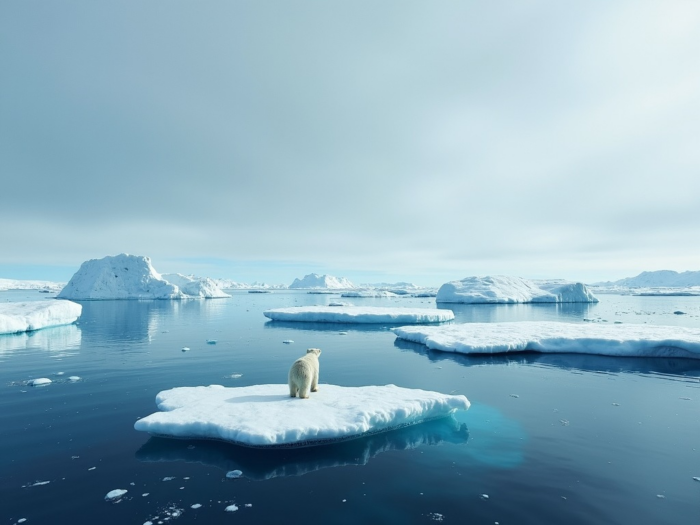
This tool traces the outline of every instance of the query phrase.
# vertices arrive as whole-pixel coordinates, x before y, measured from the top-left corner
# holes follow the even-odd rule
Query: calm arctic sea
[[[282,523],[294,516],[313,523],[361,523],[578,524],[691,524],[700,520],[700,515],[700,450],[700,360],[603,357],[561,354],[472,357],[432,352],[417,344],[397,341],[387,327],[270,322],[261,313],[267,308],[328,303],[340,297],[288,291],[265,294],[236,293],[231,299],[175,301],[85,301],[79,324],[0,338],[0,524],[49,524],[238,523]],[[132,429],[135,420],[156,411],[155,395],[172,387],[219,384],[231,387],[285,382],[289,365],[309,347],[321,347],[321,382],[347,386],[391,384],[467,395],[473,408],[457,417],[337,445],[290,451],[258,451],[212,442],[158,439]],[[544,320],[642,323],[700,327],[700,297],[645,297],[602,295],[598,305],[510,305],[452,306],[458,322]],[[434,298],[358,299],[341,299],[357,305],[435,307]],[[48,298],[45,293],[0,291],[0,301]],[[103,497],[114,488],[129,490],[120,503],[107,503]],[[54,380],[47,387],[28,387],[25,382],[41,376]],[[241,469],[240,479],[225,479],[227,470]],[[239,509],[233,513],[223,510],[234,503]]]

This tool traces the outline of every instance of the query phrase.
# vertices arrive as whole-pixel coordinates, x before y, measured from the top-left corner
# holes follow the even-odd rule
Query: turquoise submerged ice
[[[392,385],[380,386],[346,387],[324,384],[308,399],[290,398],[287,384],[269,384],[235,388],[227,388],[217,385],[205,387],[182,387],[164,391],[157,395],[156,404],[161,411],[136,421],[134,428],[161,436],[196,439],[214,439],[252,447],[287,447],[310,446],[357,438],[447,416],[458,410],[467,410],[471,404],[464,395],[448,395],[430,391],[403,388]]]
[[[398,338],[423,344],[432,350],[469,354],[490,354],[529,351],[548,353],[577,353],[616,356],[643,356],[700,358],[700,329],[674,326],[660,326],[633,324],[621,324],[542,322],[513,322],[509,323],[471,323],[434,327],[401,327],[392,329]]]
[[[272,309],[263,312],[265,316],[273,320],[282,321],[355,323],[374,324],[378,323],[393,324],[436,323],[454,320],[454,314],[451,310],[441,309],[350,306],[304,306]]]

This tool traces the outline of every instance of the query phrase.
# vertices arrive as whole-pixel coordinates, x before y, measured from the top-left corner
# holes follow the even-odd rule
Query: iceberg
[[[215,281],[209,278],[202,278],[191,276],[187,276],[177,273],[172,274],[162,274],[161,277],[172,284],[178,286],[183,293],[190,297],[209,298],[227,298],[232,296],[223,292],[219,287]]]
[[[271,320],[280,321],[320,322],[333,323],[386,323],[391,324],[438,323],[454,320],[454,314],[451,310],[441,309],[414,308],[368,307],[358,306],[306,306],[302,307],[290,307],[267,310],[262,313]]]
[[[71,324],[77,321],[82,312],[82,305],[69,301],[46,300],[48,301],[33,301],[17,303],[0,303],[0,334],[10,334],[38,330],[44,328]]]
[[[491,354],[521,352],[561,353],[593,354],[611,356],[679,357],[700,359],[700,329],[671,326],[657,326],[636,324],[569,323],[555,322],[507,322],[503,323],[469,323],[435,327],[400,327],[392,329],[397,338],[423,344],[432,350],[465,354]]]
[[[307,275],[302,279],[296,278],[289,287],[291,289],[307,289],[311,288],[334,289],[350,289],[355,288],[352,282],[344,278],[339,278],[327,275],[320,275],[313,273]]]
[[[599,301],[584,284],[558,280],[535,281],[523,279],[518,277],[500,276],[488,276],[484,277],[468,277],[459,281],[453,281],[443,284],[437,292],[436,301],[444,303],[464,303],[468,304],[491,303],[568,303],[572,302],[589,303],[594,303]]]
[[[464,395],[449,395],[424,390],[403,388],[392,385],[380,386],[346,387],[324,384],[308,399],[290,398],[288,384],[269,384],[235,388],[213,385],[206,387],[181,387],[161,392],[156,396],[156,403],[160,411],[135,421],[134,428],[157,436],[190,439],[213,439],[254,448],[293,448],[319,445],[354,439],[409,426],[418,423],[448,416],[458,410],[467,410],[471,404]]]
[[[359,290],[357,291],[353,291],[345,292],[341,293],[341,297],[350,298],[384,298],[397,297],[400,295],[390,291],[380,290]]]

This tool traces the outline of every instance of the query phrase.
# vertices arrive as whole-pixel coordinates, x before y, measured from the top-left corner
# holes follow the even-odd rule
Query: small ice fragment
[[[428,516],[431,520],[436,521],[443,521],[445,516],[439,513],[429,513]]]
[[[183,486],[179,488],[181,489],[179,490],[182,490],[186,487]]]
[[[65,372],[57,372],[56,374],[57,376],[61,376],[64,375]]]
[[[127,490],[123,489],[116,489],[111,491],[106,494],[105,499],[106,501],[115,502],[119,500],[122,496],[128,492]]]
[[[679,399],[683,400],[687,400],[689,401],[692,399],[688,397],[680,397]]]
[[[226,512],[234,512],[238,510],[238,507],[234,504],[227,506],[225,509]]]
[[[286,344],[291,344],[295,342],[292,340],[284,340],[283,343]]]
[[[77,382],[81,380],[81,377],[77,376],[71,376],[67,379],[71,382]]]
[[[665,499],[665,495],[657,494],[656,497],[660,499]]]
[[[184,347],[180,350],[182,350],[182,352],[186,352],[190,350],[190,348],[188,347]]]
[[[35,378],[37,379],[30,380],[28,383],[29,386],[43,386],[52,383],[51,379],[45,378]]]
[[[565,419],[561,419],[560,422],[562,425],[563,426],[569,426],[570,422],[569,421]]]
[[[76,456],[74,455],[75,456],[71,456],[72,461],[73,460],[75,459],[79,459],[80,456]]]
[[[348,332],[346,331],[342,331],[338,332],[338,335],[348,335]]]
[[[25,487],[30,487],[41,486],[46,485],[50,483],[50,481],[37,481],[33,483],[28,485],[25,485]]]
[[[214,345],[218,342],[216,340],[212,339],[208,339],[207,341],[206,339],[206,343],[210,345]]]
[[[143,492],[142,497],[146,497],[149,496],[150,493],[144,493]]]
[[[344,503],[348,500],[345,499],[343,499],[342,502]]]
[[[21,518],[16,522],[19,523],[23,523],[27,521],[27,519],[25,518]]]
[[[612,403],[612,406],[620,406],[619,403]]]
[[[251,503],[247,503],[246,502],[245,507],[249,508],[253,506]]]
[[[231,374],[229,377],[233,379],[237,379],[243,376],[239,373],[233,373],[235,374]]]
[[[693,480],[700,482],[700,477],[693,477]]]
[[[510,397],[517,398],[519,398],[519,395],[517,394],[510,394]]]
[[[92,467],[87,470],[90,471],[97,469],[96,468],[96,467]]]
[[[135,486],[135,483],[133,482],[130,483],[131,486]]]
[[[489,495],[487,494],[482,494],[481,493],[480,498],[484,500],[488,500],[489,499]]]
[[[189,478],[191,477],[185,477],[182,479],[187,480],[191,479]]]
[[[149,520],[149,521],[144,522],[143,525],[153,525],[153,522]]]
[[[161,480],[165,482],[167,481],[170,481],[176,479],[176,477],[172,476],[174,477],[165,477]]]
[[[226,477],[227,478],[231,479],[235,479],[241,477],[242,473],[242,471],[240,470],[234,470],[227,472]]]
[[[197,509],[201,508],[202,506],[203,505],[196,503],[198,504],[195,504],[191,505],[191,508],[196,510]]]

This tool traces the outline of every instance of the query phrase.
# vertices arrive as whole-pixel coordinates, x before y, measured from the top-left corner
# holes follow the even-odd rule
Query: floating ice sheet
[[[354,306],[305,306],[303,307],[295,307],[281,308],[264,311],[264,315],[272,320],[287,321],[346,323],[382,323],[393,324],[434,323],[450,321],[454,319],[454,314],[451,310],[443,309],[413,308],[374,307]]]
[[[509,323],[471,323],[434,327],[401,327],[392,329],[398,338],[423,344],[434,350],[467,354],[488,354],[530,351],[546,353],[575,353],[620,356],[682,357],[700,359],[700,329],[671,326],[656,326],[635,324],[570,323],[550,322],[513,322]]]
[[[237,388],[227,388],[217,385],[205,387],[182,387],[160,392],[156,398],[157,407],[162,410],[137,421],[134,426],[136,430],[145,431],[158,436],[194,439],[217,439],[244,446],[287,448],[318,445],[357,438],[447,416],[456,410],[467,410],[471,404],[463,395],[449,395],[423,390],[402,388],[392,385],[380,386],[346,387],[324,384],[308,399],[290,398],[287,384],[269,384]]]
[[[70,301],[62,300],[18,302],[0,303],[0,334],[8,334],[26,332],[54,326],[67,325],[76,322],[82,312],[82,305]]]

